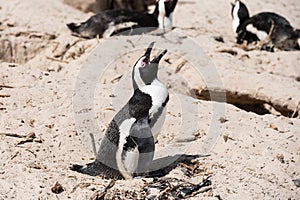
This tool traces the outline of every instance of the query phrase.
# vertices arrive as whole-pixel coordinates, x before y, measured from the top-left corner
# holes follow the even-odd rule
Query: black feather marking
[[[142,92],[138,89],[136,89],[133,96],[132,97],[129,101],[129,108],[130,116],[135,117],[133,118],[139,119],[141,118],[149,115],[149,111],[152,105],[152,101],[151,96]]]
[[[113,144],[117,146],[119,142],[120,135],[119,130],[119,128],[115,120],[113,119],[109,125],[109,126],[106,132],[106,136],[109,140]]]

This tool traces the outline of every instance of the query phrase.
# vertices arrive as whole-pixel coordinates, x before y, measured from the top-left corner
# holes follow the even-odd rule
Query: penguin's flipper
[[[125,139],[124,144],[120,146],[122,146],[122,150],[120,160],[119,169],[121,173],[125,179],[129,179],[135,176],[143,176],[148,169],[153,160],[154,154],[154,147],[155,145],[150,126],[148,120],[148,116],[140,119],[133,124],[130,129],[129,134]]]
[[[129,136],[126,139],[127,142],[125,143],[122,154],[122,159],[123,165],[125,170],[121,171],[122,175],[127,179],[132,177],[136,170],[138,166],[139,158],[140,154],[139,153],[137,144],[133,137]]]
[[[139,120],[132,126],[131,131],[131,136],[137,145],[136,149],[133,151],[138,152],[138,159],[137,166],[135,172],[136,175],[142,175],[146,172],[147,172],[153,160],[154,156],[155,147],[155,143],[151,130],[150,126],[148,122],[148,116],[146,119],[146,117]]]

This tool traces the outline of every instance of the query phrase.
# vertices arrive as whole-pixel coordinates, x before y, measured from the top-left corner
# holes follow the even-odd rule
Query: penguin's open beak
[[[149,63],[151,54],[151,52],[155,43],[156,42],[151,42],[148,47],[144,55],[146,57],[146,61],[144,62]]]
[[[166,49],[162,52],[156,57],[150,62],[152,63],[157,63],[158,64],[163,56],[167,53],[167,49]]]

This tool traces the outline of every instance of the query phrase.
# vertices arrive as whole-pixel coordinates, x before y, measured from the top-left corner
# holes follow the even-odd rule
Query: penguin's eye
[[[145,58],[141,61],[141,67],[145,67],[148,62],[148,60],[149,59]]]
[[[141,63],[141,67],[145,67],[146,65],[146,64],[143,60]]]

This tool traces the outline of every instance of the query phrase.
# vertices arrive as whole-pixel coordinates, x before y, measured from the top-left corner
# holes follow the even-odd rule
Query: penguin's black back
[[[245,28],[250,24],[251,24],[256,28],[259,30],[266,31],[268,34],[271,28],[273,22],[275,27],[276,26],[284,28],[291,28],[291,26],[288,20],[287,20],[283,17],[275,13],[271,12],[261,12],[263,13],[259,13],[246,20],[242,25],[242,26],[238,28],[238,32],[240,28],[241,29]]]
[[[135,148],[138,148],[140,154],[141,153],[147,153],[154,152],[154,140],[152,135],[150,125],[149,127],[148,119],[147,117],[143,117],[135,122],[131,128],[131,133],[126,139],[127,142],[124,145],[124,149],[125,151],[129,151]],[[142,147],[144,148],[139,148]]]
[[[264,31],[267,35],[270,34],[270,38],[274,45],[280,48],[285,49],[286,45],[291,47],[296,46],[296,41],[298,38],[298,34],[291,25],[288,20],[281,16],[275,13],[271,12],[263,12],[257,14],[246,20],[243,24],[238,27],[237,32],[238,36],[237,37],[237,43],[242,43],[245,39],[249,43],[256,41],[260,41],[257,35],[247,30],[247,27],[252,26],[259,31]],[[286,43],[292,43],[290,45]]]
[[[106,22],[113,22],[116,24],[122,23],[125,22],[130,22],[130,21],[138,23],[141,26],[157,27],[158,25],[157,19],[152,15],[150,14],[138,12],[126,9],[117,9],[113,10],[108,10],[102,13],[97,14],[94,16],[93,17],[102,19],[103,20]]]
[[[88,20],[77,25],[75,23],[71,23],[67,24],[68,28],[74,33],[86,38],[95,38],[98,34],[101,38],[104,32],[108,29],[110,25],[115,25],[127,22],[133,22],[138,24],[138,27],[158,27],[158,22],[154,15],[145,13],[138,12],[126,9],[116,9],[114,10],[109,10],[101,12],[89,18]]]

